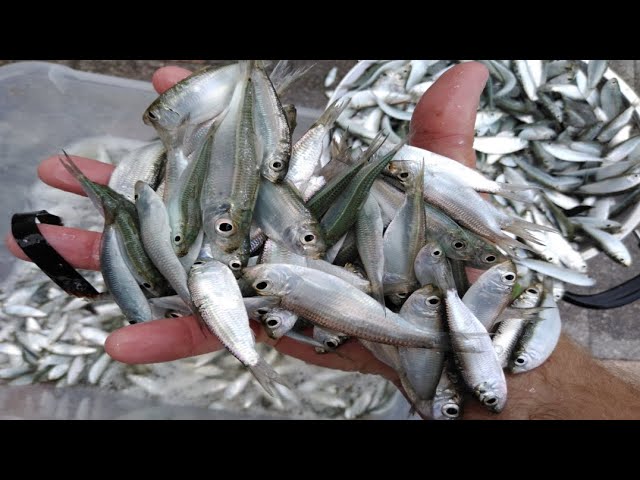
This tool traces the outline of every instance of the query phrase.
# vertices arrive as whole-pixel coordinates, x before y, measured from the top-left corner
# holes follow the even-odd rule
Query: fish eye
[[[227,237],[234,233],[235,229],[233,224],[230,220],[226,219],[221,219],[216,222],[215,228],[217,232],[223,236]]]
[[[269,283],[268,281],[264,280],[260,281],[258,281],[254,286],[255,289],[260,291],[264,290],[268,287]]]
[[[148,289],[152,288],[151,284],[147,283],[149,282],[145,282],[143,283],[143,287],[144,287]]]
[[[172,310],[169,314],[169,317],[174,318],[178,318],[182,316],[182,315],[177,312],[173,311]]]
[[[270,311],[266,308],[259,308],[258,310],[257,308],[257,313],[261,315],[264,315],[268,313]]]
[[[402,179],[407,179],[409,177],[409,173],[407,172],[403,172],[399,174],[399,177]]]
[[[439,250],[437,249],[431,252],[432,256],[437,257],[439,257],[440,256],[442,252]]]
[[[526,363],[526,359],[524,357],[520,356],[516,358],[515,361],[516,364],[521,366],[525,364]]]
[[[232,260],[229,264],[229,266],[231,269],[236,271],[241,269],[242,267],[242,263],[237,260]]]
[[[331,349],[334,349],[338,347],[338,343],[336,340],[330,339],[325,341],[324,340],[324,344],[327,348]]]
[[[152,111],[148,111],[148,117],[151,119],[155,119],[153,120],[157,119],[157,117]]]
[[[464,242],[460,241],[455,241],[453,245],[454,249],[459,250],[465,247],[466,246]]]
[[[266,325],[271,328],[276,328],[278,325],[279,327],[280,321],[277,319],[273,318],[269,318],[266,322]]]
[[[442,412],[446,417],[451,418],[456,418],[459,416],[460,410],[458,406],[454,404],[448,404],[444,406],[443,405]]]
[[[527,288],[527,292],[536,295],[534,294],[538,294],[538,291],[537,290],[533,288],[529,288],[528,290]]]
[[[271,166],[272,166],[272,169],[278,171],[282,169],[283,167],[283,166],[282,162],[278,161],[274,161]]]
[[[493,255],[488,255],[485,257],[485,261],[488,263],[494,263],[492,262],[496,261],[496,257]]]
[[[398,293],[397,296],[402,299],[403,299],[407,298],[407,293],[405,292],[401,292],[403,293]]]
[[[303,243],[311,243],[315,241],[315,235],[311,234],[305,234],[303,238]]]
[[[426,302],[431,305],[437,305],[441,302],[440,301],[439,297],[435,296],[431,296],[426,299]]]
[[[194,262],[194,265],[201,265],[205,263],[201,260],[197,260],[198,261]]]
[[[182,239],[183,238],[179,235],[176,235],[174,238],[174,243],[178,244],[181,243]]]
[[[504,274],[502,275],[502,279],[505,281],[510,282],[515,280],[515,276],[514,274],[509,272],[509,273]]]

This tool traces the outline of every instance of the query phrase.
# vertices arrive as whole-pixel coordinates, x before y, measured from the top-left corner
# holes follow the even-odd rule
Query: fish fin
[[[317,125],[323,125],[327,127],[331,127],[341,114],[342,114],[349,104],[349,101],[337,100],[325,110],[315,123]]]
[[[502,197],[529,205],[536,203],[531,199],[521,193],[520,191],[516,192],[509,190],[501,188],[499,191],[494,193],[494,194]]]
[[[519,230],[516,232],[510,232],[513,233],[522,239],[542,246],[547,246],[547,243],[543,240],[533,235],[529,232],[527,230],[521,229],[523,230]]]
[[[522,249],[533,252],[535,251],[529,246],[514,239],[507,235],[503,232],[498,232],[500,233],[494,234],[492,238],[487,237],[486,240],[493,244],[494,244],[508,254],[510,250],[517,249]]]
[[[543,225],[541,225],[513,217],[509,217],[510,223],[500,227],[506,231],[512,233],[524,239],[544,245],[540,240],[533,237],[526,230],[532,231],[556,233],[562,235],[556,229]]]
[[[275,392],[273,382],[281,384],[291,390],[294,388],[268,364],[264,359],[260,358],[257,364],[252,366],[248,366],[250,371],[258,382],[271,396],[275,396]]]
[[[97,195],[87,186],[92,182],[83,173],[67,153],[65,150],[62,150],[65,158],[58,156],[59,160],[67,171],[76,179],[85,193],[99,212],[106,218],[108,214]],[[112,223],[113,219],[109,217],[107,223]]]
[[[277,92],[278,96],[280,96],[294,83],[308,73],[315,65],[315,64],[302,67],[294,70],[289,64],[287,60],[280,60],[275,66],[270,75],[270,78]]]
[[[417,414],[424,419],[433,419],[431,404],[431,400],[424,400],[420,398],[413,388],[408,379],[404,374],[400,374],[400,379],[402,387],[406,393],[405,398],[410,406],[407,418]]]

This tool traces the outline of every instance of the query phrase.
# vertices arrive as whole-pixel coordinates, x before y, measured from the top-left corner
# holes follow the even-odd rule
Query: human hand
[[[475,153],[473,147],[475,117],[479,99],[488,76],[486,68],[477,62],[468,62],[454,67],[439,78],[420,101],[414,113],[411,126],[411,144],[457,160],[471,167],[475,167]],[[124,327],[112,333],[106,340],[105,350],[113,358],[124,363],[135,364],[163,362],[202,354],[224,348],[215,335],[201,328],[198,319],[192,316],[158,320]],[[268,343],[283,353],[320,366],[380,375],[398,384],[397,375],[391,368],[379,361],[356,340],[352,339],[339,348],[340,355],[332,354],[319,355],[311,346],[301,344],[286,337],[276,340],[270,339],[257,322],[252,322],[257,341]],[[100,270],[100,233],[71,228],[40,224],[38,227],[49,243],[75,268]],[[39,178],[50,186],[66,191],[84,195],[80,185],[61,165],[57,155],[48,158],[41,163],[38,169]],[[90,180],[106,185],[115,167],[91,159],[72,157]],[[154,74],[153,85],[160,94],[192,72],[176,67],[163,67]],[[11,235],[5,240],[9,249],[17,257],[28,260]]]

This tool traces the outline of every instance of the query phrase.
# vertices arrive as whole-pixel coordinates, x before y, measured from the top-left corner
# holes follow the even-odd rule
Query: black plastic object
[[[89,282],[76,271],[47,241],[37,227],[36,219],[42,223],[60,226],[64,225],[59,217],[44,210],[33,212],[19,213],[12,215],[12,234],[18,245],[27,256],[49,277],[68,294],[79,297],[95,297],[100,295]]]
[[[636,276],[606,291],[594,294],[578,294],[569,292],[565,292],[563,299],[571,304],[585,308],[594,309],[610,309],[622,307],[640,299],[640,275]],[[636,231],[633,232],[640,240],[640,234]]]

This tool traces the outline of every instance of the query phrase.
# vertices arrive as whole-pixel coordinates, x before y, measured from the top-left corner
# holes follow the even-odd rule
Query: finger
[[[190,75],[192,72],[186,69],[174,66],[161,67],[153,74],[152,83],[157,92],[161,94],[165,91],[170,88],[178,82]]]
[[[162,319],[124,327],[111,333],[105,343],[105,350],[113,359],[129,364],[139,364],[165,362],[198,355],[221,349],[223,345],[215,336],[206,329],[201,327],[200,321],[193,316]]]
[[[200,355],[223,348],[222,343],[193,316],[169,318],[124,327],[112,333],[105,342],[105,351],[116,360],[130,364],[139,364],[165,362]],[[377,360],[356,341],[350,341],[341,346],[338,353],[318,354],[311,346],[302,344],[287,337],[276,340],[268,339],[263,329],[257,322],[251,321],[250,325],[255,334],[257,343],[263,341],[277,348],[280,352],[323,367],[382,375],[391,379],[395,375],[392,369]]]
[[[63,167],[58,158],[58,154],[44,160],[38,168],[38,176],[45,183],[53,187],[66,191],[82,195],[85,195],[79,184],[71,174]],[[83,157],[71,156],[72,160],[76,163],[82,172],[92,181],[102,184],[107,184],[115,167],[114,166]],[[160,68],[154,73],[152,81],[155,89],[160,93],[162,93],[179,81],[191,74],[190,71],[179,67],[170,66]]]
[[[67,171],[60,161],[58,155],[46,159],[38,166],[38,175],[41,180],[48,185],[69,192],[81,195],[85,195],[80,185],[73,175]],[[77,156],[71,156],[73,161],[84,174],[88,178],[97,183],[107,185],[111,175],[115,167],[99,161]]]
[[[455,66],[443,74],[427,91],[421,99],[413,113],[410,131],[410,144],[420,148],[423,148],[459,161],[470,167],[475,167],[476,161],[473,145],[476,113],[481,93],[488,78],[488,71],[485,66],[477,62],[467,62]]]
[[[38,227],[41,233],[53,248],[69,263],[77,269],[100,270],[100,248],[101,234],[96,232],[52,225],[43,224],[39,224]],[[23,251],[17,244],[10,232],[5,239],[5,243],[9,251],[18,258],[25,260],[30,261]]]

